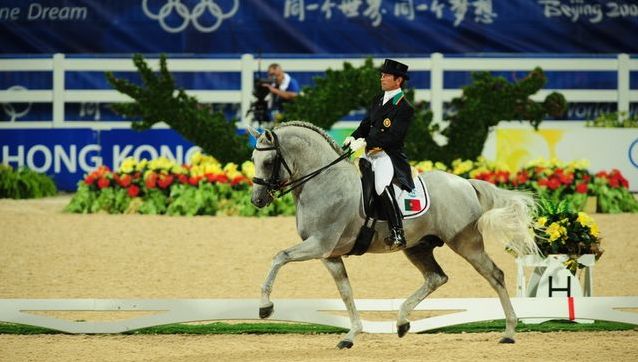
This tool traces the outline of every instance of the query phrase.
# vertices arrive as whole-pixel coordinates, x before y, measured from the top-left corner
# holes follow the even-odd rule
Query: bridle
[[[293,174],[290,168],[284,158],[281,150],[277,135],[274,131],[269,131],[273,139],[273,146],[267,147],[254,147],[258,151],[276,151],[276,155],[273,161],[272,171],[269,179],[265,180],[257,177],[253,177],[252,182],[258,185],[265,186],[268,193],[274,198],[281,197],[307,182],[321,173],[328,168],[349,157],[353,152],[349,149],[343,154],[327,165],[297,179],[293,180],[288,180],[280,179],[279,176],[282,164],[291,178]]]

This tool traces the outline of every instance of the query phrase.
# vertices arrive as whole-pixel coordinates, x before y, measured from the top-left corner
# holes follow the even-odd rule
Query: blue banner
[[[34,171],[47,174],[54,179],[60,190],[75,191],[77,183],[87,173],[103,164],[117,170],[122,161],[129,156],[139,159],[154,159],[160,156],[166,157],[180,164],[187,163],[193,153],[200,149],[170,129],[154,129],[140,132],[128,129],[113,130],[69,129],[17,129],[15,130],[0,130],[0,164],[6,164],[16,167],[27,167]]]
[[[0,52],[5,53],[121,53],[144,52],[227,54],[254,53],[409,54],[487,52],[543,52],[566,53],[621,52],[638,53],[638,43],[634,40],[638,31],[638,3],[634,0],[285,0],[274,1],[254,0],[149,0],[127,1],[92,0],[4,0],[0,5]]]

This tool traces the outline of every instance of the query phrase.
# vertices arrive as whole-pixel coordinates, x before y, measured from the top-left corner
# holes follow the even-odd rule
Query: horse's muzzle
[[[267,193],[264,193],[260,195],[255,195],[251,198],[251,202],[254,206],[258,208],[262,208],[268,205],[272,202],[273,198]]]

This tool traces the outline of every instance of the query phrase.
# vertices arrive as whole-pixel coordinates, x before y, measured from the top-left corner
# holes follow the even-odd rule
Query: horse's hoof
[[[338,343],[337,348],[342,349],[349,349],[353,346],[353,342],[351,341],[346,340],[342,340]]]
[[[274,307],[272,303],[270,306],[264,307],[260,307],[259,311],[259,315],[262,320],[271,316],[274,310]]]
[[[503,337],[499,342],[499,343],[506,344],[514,344],[515,342],[516,341],[512,338],[507,337]]]
[[[400,338],[404,337],[406,335],[410,328],[410,324],[409,322],[398,326],[397,325],[397,329],[398,337]]]

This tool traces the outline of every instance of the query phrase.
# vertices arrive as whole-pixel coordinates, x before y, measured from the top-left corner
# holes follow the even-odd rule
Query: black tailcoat
[[[357,129],[350,135],[355,138],[365,138],[367,146],[366,151],[376,148],[381,148],[388,154],[391,159],[394,169],[394,178],[402,189],[410,191],[415,187],[413,182],[409,163],[406,155],[404,151],[404,143],[411,120],[412,121],[414,110],[412,106],[405,98],[402,94],[396,96],[383,105],[383,94],[374,98],[367,115],[362,121]]]

